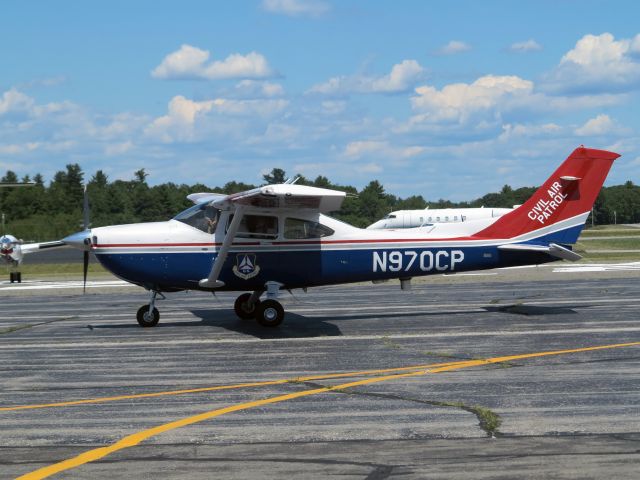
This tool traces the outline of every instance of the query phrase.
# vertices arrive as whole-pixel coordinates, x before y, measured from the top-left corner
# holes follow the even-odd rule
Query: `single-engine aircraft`
[[[62,240],[94,254],[103,266],[124,280],[145,287],[150,293],[150,300],[137,311],[137,321],[143,327],[154,327],[160,319],[155,303],[158,293],[184,290],[223,291],[245,291],[235,300],[234,311],[242,319],[255,318],[262,326],[275,327],[283,321],[284,309],[277,299],[280,290],[354,282],[400,279],[402,288],[408,287],[411,277],[443,273],[545,263],[560,259],[575,260],[582,258],[568,246],[576,242],[612,164],[619,155],[608,151],[578,147],[557,169],[526,203],[499,218],[428,226],[401,230],[369,230],[356,228],[324,214],[339,209],[346,193],[337,191],[293,184],[269,185],[230,195],[202,193],[188,195],[195,205],[166,222],[111,226],[87,229]]]

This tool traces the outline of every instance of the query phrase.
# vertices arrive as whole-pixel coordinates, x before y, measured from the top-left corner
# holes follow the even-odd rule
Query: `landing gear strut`
[[[237,316],[242,319],[246,319],[255,318],[260,325],[267,327],[275,327],[281,324],[284,319],[284,309],[280,303],[276,300],[281,284],[277,282],[268,282],[264,285],[267,287],[266,292],[267,299],[261,301],[259,298],[263,291],[259,290],[255,291],[251,294],[247,293],[240,295],[236,300],[234,304],[234,309]]]
[[[155,303],[156,297],[159,292],[152,290],[151,292],[149,304],[141,306],[137,313],[137,320],[140,326],[145,327],[152,327],[156,326],[159,321],[160,316],[157,308],[155,308]]]

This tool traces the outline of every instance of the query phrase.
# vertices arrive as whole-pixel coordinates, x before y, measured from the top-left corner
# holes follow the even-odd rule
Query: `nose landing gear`
[[[160,317],[159,312],[155,305],[156,297],[159,293],[162,299],[166,298],[159,292],[155,291],[151,291],[150,300],[148,305],[142,305],[137,312],[137,320],[140,326],[147,328],[149,327],[153,327],[157,325]]]

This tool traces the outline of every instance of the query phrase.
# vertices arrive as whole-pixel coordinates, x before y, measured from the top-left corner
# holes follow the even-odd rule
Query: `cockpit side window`
[[[286,218],[284,225],[284,237],[288,239],[307,239],[320,238],[333,235],[334,231],[330,228],[315,221],[292,218]]]
[[[178,214],[174,219],[198,229],[206,233],[214,234],[215,232],[220,215],[220,210],[217,209],[208,204],[199,204],[201,205],[196,205]]]
[[[250,238],[273,239],[277,238],[278,234],[278,218],[273,216],[253,215],[244,215],[240,223],[236,236],[240,238]],[[230,214],[227,226],[227,231],[234,216]]]

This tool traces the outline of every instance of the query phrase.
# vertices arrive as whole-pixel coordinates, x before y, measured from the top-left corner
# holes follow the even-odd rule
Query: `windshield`
[[[206,233],[212,234],[214,233],[219,219],[220,211],[208,204],[198,204],[178,214],[174,219],[198,229]]]

